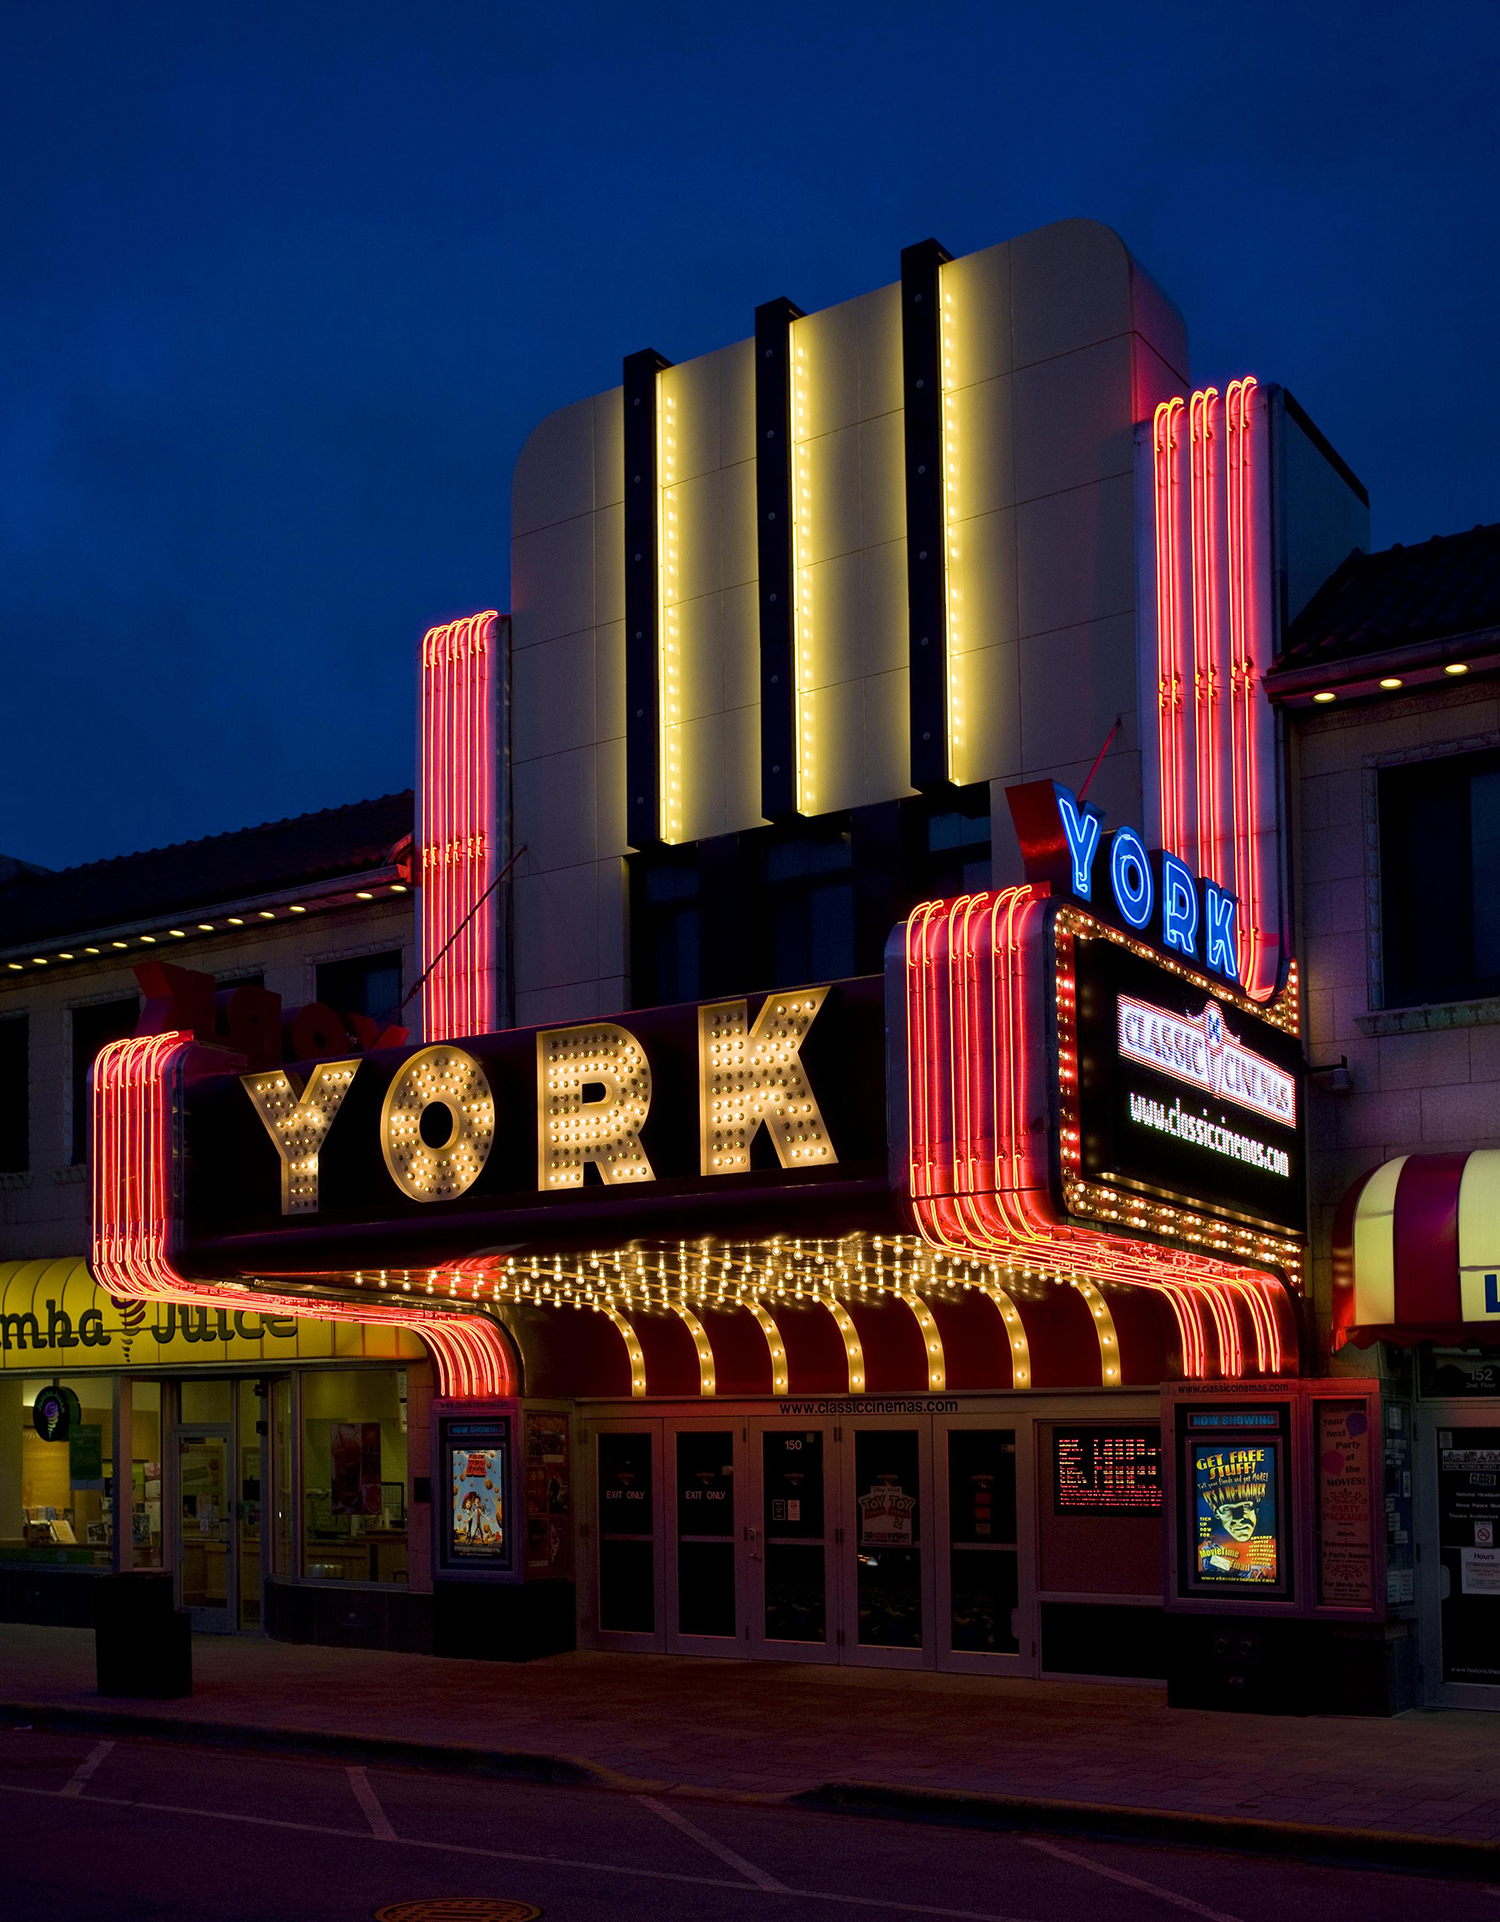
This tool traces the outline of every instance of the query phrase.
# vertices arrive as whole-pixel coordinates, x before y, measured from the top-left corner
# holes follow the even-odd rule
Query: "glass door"
[[[1417,1468],[1422,1499],[1417,1538],[1431,1546],[1419,1561],[1423,1642],[1424,1698],[1430,1704],[1493,1709],[1500,1706],[1500,1426],[1480,1424],[1492,1407],[1459,1404],[1422,1411]]]
[[[660,1652],[665,1646],[664,1572],[661,1539],[661,1421],[647,1420],[598,1424],[593,1436],[594,1472],[592,1537],[593,1639],[597,1646]]]
[[[709,1425],[667,1422],[665,1437],[673,1488],[673,1512],[667,1564],[668,1609],[667,1645],[670,1652],[728,1656],[744,1654],[740,1573],[745,1530],[735,1492],[742,1477],[742,1424]]]
[[[838,1661],[843,1637],[839,1611],[838,1552],[845,1532],[834,1520],[838,1499],[835,1430],[829,1425],[806,1427],[764,1418],[749,1423],[751,1486],[744,1532],[748,1551],[749,1633],[745,1644],[752,1655],[783,1660]]]
[[[845,1596],[843,1658],[850,1662],[905,1667],[933,1666],[932,1517],[929,1421],[878,1420],[846,1424],[842,1440],[845,1492],[842,1554]]]
[[[234,1626],[234,1593],[232,1545],[233,1507],[231,1495],[231,1427],[227,1424],[180,1426],[177,1439],[178,1529],[181,1604],[191,1611],[193,1630],[200,1632],[231,1633]]]
[[[1029,1466],[1018,1461],[1030,1433],[1030,1424],[1001,1426],[979,1415],[937,1423],[934,1441],[936,1510],[947,1522],[947,1549],[935,1558],[938,1663],[941,1667],[979,1672],[1030,1674],[1036,1669],[1031,1657],[1032,1573],[1023,1548],[1018,1489],[1031,1487]]]
[[[267,1471],[267,1384],[247,1379],[238,1382],[237,1466],[235,1498],[235,1530],[237,1561],[238,1624],[240,1631],[259,1632],[263,1627],[263,1584],[264,1580],[263,1533]]]

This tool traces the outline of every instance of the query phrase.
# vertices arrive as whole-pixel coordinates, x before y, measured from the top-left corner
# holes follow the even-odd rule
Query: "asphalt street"
[[[458,1898],[508,1899],[538,1907],[548,1922],[760,1922],[951,1918],[958,1922],[1173,1922],[1190,1915],[1216,1922],[1406,1921],[1441,1912],[1445,1922],[1500,1922],[1500,1889],[1340,1866],[1047,1835],[1001,1834],[673,1796],[659,1799],[600,1790],[422,1773],[5,1727],[0,1730],[0,1857],[7,1915],[65,1913],[99,1922],[143,1918],[306,1918],[308,1922],[363,1922],[388,1905]]]

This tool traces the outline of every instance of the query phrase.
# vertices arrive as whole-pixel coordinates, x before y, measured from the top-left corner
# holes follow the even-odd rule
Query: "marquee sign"
[[[516,1029],[436,1043],[247,1069],[224,1053],[198,1048],[175,1096],[182,1139],[175,1258],[179,1271],[203,1278],[426,1267],[498,1247],[562,1248],[619,1243],[650,1234],[732,1233],[839,1233],[842,1226],[895,1226],[884,1174],[884,1057],[881,982],[873,977],[705,1004],[686,1004],[560,1027]]]

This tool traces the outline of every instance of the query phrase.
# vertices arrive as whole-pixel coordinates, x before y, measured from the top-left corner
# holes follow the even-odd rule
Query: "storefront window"
[[[306,1579],[388,1583],[408,1581],[407,1522],[407,1426],[404,1370],[349,1370],[308,1372],[302,1378],[302,1573]]]
[[[7,1380],[0,1406],[0,1556],[61,1566],[112,1566],[117,1498],[128,1521],[134,1566],[162,1566],[160,1387],[154,1382],[133,1382],[132,1456],[129,1478],[117,1484],[113,1456],[115,1380],[109,1376],[80,1375]],[[39,1431],[33,1414],[38,1395],[55,1385],[69,1393],[75,1406],[65,1432],[49,1438]]]

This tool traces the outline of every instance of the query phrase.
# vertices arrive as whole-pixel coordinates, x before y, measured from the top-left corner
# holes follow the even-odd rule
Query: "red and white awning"
[[[1472,1336],[1488,1322],[1500,1337],[1500,1149],[1463,1153],[1406,1155],[1384,1162],[1360,1179],[1346,1194],[1336,1216],[1333,1241],[1333,1323],[1335,1348],[1352,1338],[1360,1345],[1380,1337],[1402,1340]]]

